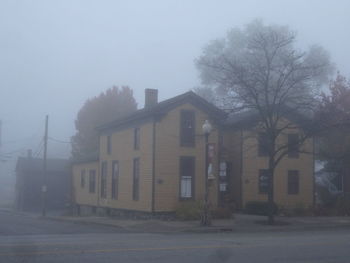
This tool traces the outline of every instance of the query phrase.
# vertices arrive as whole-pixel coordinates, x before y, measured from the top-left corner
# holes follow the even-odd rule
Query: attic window
[[[298,158],[299,156],[299,135],[297,134],[288,134],[288,157],[291,158]]]
[[[138,127],[134,129],[134,150],[139,150],[140,148],[140,128]]]
[[[269,143],[269,139],[267,133],[259,133],[258,136],[258,156],[262,157],[267,156],[268,156],[269,152],[268,151]]]
[[[183,110],[181,111],[180,120],[180,145],[183,146],[187,146],[191,147],[195,146],[195,112],[192,110]]]
[[[112,150],[112,146],[111,137],[109,134],[107,137],[107,154],[110,155]]]

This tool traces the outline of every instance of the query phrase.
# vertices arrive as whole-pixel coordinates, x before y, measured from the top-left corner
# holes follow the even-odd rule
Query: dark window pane
[[[194,111],[188,110],[183,110],[181,111],[180,124],[180,145],[183,146],[194,146],[195,144],[195,115]]]
[[[296,170],[289,170],[288,173],[288,194],[298,194],[299,192],[299,172]]]
[[[270,180],[269,171],[268,169],[260,169],[259,172],[259,193],[262,194],[267,194],[269,189],[269,184]]]
[[[85,186],[85,169],[83,170],[81,170],[81,176],[80,180],[81,188],[84,188]]]
[[[113,161],[112,166],[112,199],[117,199],[118,194],[118,190],[119,174],[119,165],[118,161]]]
[[[268,137],[266,133],[259,133],[258,136],[258,156],[267,156],[268,154],[268,149],[269,143]]]
[[[140,163],[139,158],[135,158],[133,161],[133,200],[137,201],[138,199],[139,201],[139,186],[140,168]]]
[[[135,128],[134,131],[134,150],[139,150],[140,148],[140,128]]]
[[[288,137],[288,157],[293,158],[298,158],[299,156],[299,138],[298,134],[289,134]]]
[[[101,173],[101,194],[100,192],[101,198],[107,198],[107,162],[102,162]]]
[[[109,136],[111,135],[107,136],[107,154],[111,154],[112,148],[111,136]]]
[[[194,184],[195,164],[195,158],[193,157],[188,157],[190,156],[184,157],[180,157],[180,199],[189,199],[194,197]]]
[[[90,170],[89,173],[89,192],[91,193],[95,193],[96,183],[96,171],[94,170]]]

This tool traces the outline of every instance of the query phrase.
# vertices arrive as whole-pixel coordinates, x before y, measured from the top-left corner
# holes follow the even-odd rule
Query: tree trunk
[[[269,180],[268,199],[268,208],[269,206],[268,213],[268,223],[269,225],[273,225],[274,223],[274,183],[274,160],[273,156],[270,155],[269,158],[269,168],[268,166],[269,174]]]

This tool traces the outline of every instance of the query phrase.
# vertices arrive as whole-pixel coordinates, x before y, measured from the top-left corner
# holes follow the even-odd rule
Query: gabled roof
[[[193,92],[190,91],[177,96],[161,102],[152,107],[140,109],[124,117],[118,119],[112,122],[97,127],[98,130],[102,131],[107,129],[116,128],[120,126],[131,122],[149,118],[161,114],[165,113],[178,106],[185,103],[192,103],[200,109],[214,117],[220,119],[225,117],[226,113],[222,110],[218,108],[201,97]]]
[[[228,114],[227,118],[223,121],[223,125],[226,126],[230,126],[241,125],[245,124],[254,123],[257,121],[258,121],[259,115],[258,117],[258,112],[251,110],[247,111],[245,111],[236,113],[232,113]]]
[[[243,112],[228,114],[227,118],[222,122],[223,126],[228,127],[232,127],[243,128],[250,127],[256,123],[260,120],[259,112],[256,110],[248,110]],[[281,115],[290,121],[296,123],[301,127],[305,129],[309,129],[312,124],[312,118],[305,113],[302,113],[289,107],[284,107],[281,111]]]
[[[21,170],[22,171],[30,171],[35,172],[42,171],[43,169],[43,159],[39,158],[25,157],[19,157],[17,161],[16,168],[17,171]],[[56,171],[67,171],[69,168],[69,164],[70,164],[69,160],[65,159],[53,159],[49,158],[51,159],[47,159],[47,171],[51,172]]]

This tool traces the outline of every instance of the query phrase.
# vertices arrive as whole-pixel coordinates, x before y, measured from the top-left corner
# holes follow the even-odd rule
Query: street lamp
[[[208,168],[209,164],[208,151],[208,139],[210,134],[212,130],[212,126],[208,120],[205,120],[205,121],[202,127],[202,130],[204,134],[205,138],[205,186],[204,205],[203,214],[201,220],[201,225],[204,226],[209,226],[211,225],[211,221],[209,213],[208,194]]]

